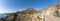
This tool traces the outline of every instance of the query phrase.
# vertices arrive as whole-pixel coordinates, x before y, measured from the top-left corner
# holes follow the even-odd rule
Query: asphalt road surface
[[[45,16],[45,21],[60,21],[60,17],[50,16]]]

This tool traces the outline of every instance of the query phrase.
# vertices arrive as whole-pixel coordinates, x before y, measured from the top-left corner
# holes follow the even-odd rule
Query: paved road
[[[60,21],[60,17],[50,16],[45,16],[45,21]]]

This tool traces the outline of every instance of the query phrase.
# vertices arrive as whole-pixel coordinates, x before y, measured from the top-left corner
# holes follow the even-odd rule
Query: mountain
[[[29,8],[24,11],[21,12],[24,14],[32,14],[38,11],[36,11],[36,10],[32,8]]]

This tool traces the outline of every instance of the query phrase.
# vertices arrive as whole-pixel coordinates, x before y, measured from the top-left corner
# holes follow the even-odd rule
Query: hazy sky
[[[30,7],[35,8],[33,9],[39,10],[43,9],[47,7],[55,4],[60,1],[60,0],[0,0],[0,13],[5,13],[10,12],[21,11],[26,9]]]

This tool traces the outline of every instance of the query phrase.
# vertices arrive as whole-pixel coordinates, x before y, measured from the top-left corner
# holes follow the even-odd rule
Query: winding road
[[[60,21],[60,17],[50,16],[45,16],[45,21]]]

